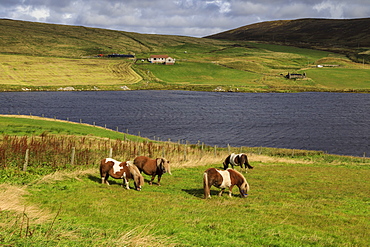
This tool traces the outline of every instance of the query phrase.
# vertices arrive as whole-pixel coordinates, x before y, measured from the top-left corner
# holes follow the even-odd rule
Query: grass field
[[[12,85],[17,85],[25,87],[31,86],[35,87],[70,86],[80,85],[85,86],[95,86],[117,84],[117,85],[128,84],[138,83],[142,78],[131,69],[132,62],[123,60],[119,61],[106,59],[79,59],[65,58],[43,57],[12,55],[0,55],[1,60],[0,75],[0,84],[11,86]]]
[[[209,167],[222,168],[222,161],[228,153],[228,149],[219,149],[215,157],[213,150],[200,157],[199,152],[189,152],[195,147],[189,147],[187,159],[170,156],[172,175],[165,174],[161,182],[162,186],[144,184],[143,191],[125,190],[120,185],[120,180],[110,179],[110,186],[100,184],[98,168],[99,157],[92,159],[88,164],[61,168],[54,172],[48,168],[47,164],[38,165],[26,172],[20,171],[22,164],[0,168],[0,220],[0,244],[16,246],[235,246],[367,246],[370,239],[368,233],[370,229],[369,190],[370,164],[368,158],[347,157],[307,151],[276,149],[257,150],[244,147],[254,168],[245,174],[251,188],[248,198],[240,198],[235,187],[232,198],[216,196],[218,189],[213,187],[211,191],[212,199],[203,200],[202,173]],[[79,136],[89,133],[90,145],[98,154],[101,137],[122,138],[119,133],[91,126],[42,119],[3,117],[1,123],[8,119],[2,128],[6,127],[2,137],[19,133],[21,139],[26,133],[34,142],[39,134],[49,130],[50,134],[59,133],[55,137],[63,139],[66,133]],[[36,131],[32,133],[19,129],[23,124]],[[239,152],[242,148],[230,148],[234,152]],[[4,139],[0,139],[0,144],[7,143]],[[149,176],[143,175],[148,182]],[[100,136],[94,141],[94,135]],[[175,155],[182,156],[182,151]],[[60,128],[56,132],[53,128]],[[3,151],[4,145],[0,145]]]

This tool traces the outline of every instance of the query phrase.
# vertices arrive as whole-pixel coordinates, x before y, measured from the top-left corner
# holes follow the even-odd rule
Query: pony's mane
[[[231,168],[226,169],[229,170],[231,170],[237,174],[237,175],[243,179],[243,185],[247,184],[246,178],[239,172],[238,171]]]
[[[142,185],[144,184],[144,179],[139,170],[133,163],[133,161],[126,161],[126,163],[129,169],[131,174],[134,176],[134,180],[137,182]]]
[[[140,172],[138,168],[133,164],[133,161],[126,161],[126,163],[131,173],[136,176],[136,175],[140,174]]]

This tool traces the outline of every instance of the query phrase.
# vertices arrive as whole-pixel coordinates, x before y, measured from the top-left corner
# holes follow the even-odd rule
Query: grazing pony
[[[106,184],[109,185],[108,178],[110,176],[116,179],[123,179],[122,184],[123,188],[125,183],[126,189],[130,190],[129,185],[129,178],[134,180],[135,189],[139,191],[144,183],[144,179],[137,167],[132,164],[132,161],[120,162],[111,158],[106,158],[101,160],[100,169],[100,173],[102,181],[102,184]]]
[[[133,163],[138,168],[140,172],[144,172],[147,175],[152,175],[151,180],[149,183],[151,186],[156,175],[158,176],[158,184],[160,187],[160,183],[161,177],[162,175],[167,172],[171,175],[172,175],[170,170],[169,161],[163,158],[150,159],[150,158],[144,156],[140,156],[135,158]]]
[[[232,190],[234,185],[238,186],[242,198],[247,197],[249,189],[249,185],[244,176],[240,173],[230,168],[226,170],[221,170],[214,168],[209,168],[204,172],[203,177],[204,195],[204,199],[211,198],[210,191],[211,185],[221,189],[218,195],[221,196],[225,189],[225,188],[229,188],[229,197],[232,197]]]
[[[242,167],[243,169],[243,163],[244,165],[245,173],[248,166],[249,169],[253,169],[253,166],[250,165],[248,161],[247,155],[243,153],[239,154],[232,153],[227,157],[223,163],[224,169],[227,170],[229,163],[234,170],[234,165]]]

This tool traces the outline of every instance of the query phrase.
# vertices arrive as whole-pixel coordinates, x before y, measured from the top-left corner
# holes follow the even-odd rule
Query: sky
[[[288,20],[308,18],[349,19],[370,17],[370,0],[0,0],[0,18],[47,23],[73,25],[108,29],[131,32],[156,34],[179,35],[197,37],[201,37],[264,21],[283,20]]]

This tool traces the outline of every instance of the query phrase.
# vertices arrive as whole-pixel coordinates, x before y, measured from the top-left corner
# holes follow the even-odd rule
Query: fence
[[[151,157],[165,157],[173,163],[179,163],[188,159],[200,159],[206,155],[213,155],[216,157],[220,155],[226,155],[227,151],[216,146],[212,147],[201,144],[185,144],[169,142],[150,142],[152,141],[137,142],[129,140],[114,140],[106,138],[101,138],[85,136],[80,137],[74,136],[61,136],[53,135],[31,136],[13,136],[5,135],[0,143],[0,168],[16,167],[25,171],[30,167],[36,167],[47,166],[54,169],[62,169],[68,166],[84,166],[96,164],[102,159],[108,157],[112,157],[118,160],[131,160],[137,156],[143,155]]]

